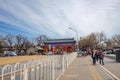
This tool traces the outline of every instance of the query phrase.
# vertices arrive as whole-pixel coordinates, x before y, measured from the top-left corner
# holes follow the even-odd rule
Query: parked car
[[[103,51],[104,54],[107,54],[107,51]]]
[[[16,56],[18,55],[14,52],[11,52],[4,54],[4,56]]]
[[[3,57],[3,53],[0,53],[0,57]]]

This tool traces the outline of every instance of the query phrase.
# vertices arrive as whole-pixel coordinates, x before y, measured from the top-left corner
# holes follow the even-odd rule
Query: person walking
[[[104,65],[104,52],[103,54],[102,50],[100,50],[99,55],[99,63],[103,65]]]
[[[97,55],[96,50],[93,50],[91,56],[93,61],[93,65],[97,64],[96,63],[96,57]]]
[[[98,61],[99,57],[99,51],[96,51],[96,61]]]

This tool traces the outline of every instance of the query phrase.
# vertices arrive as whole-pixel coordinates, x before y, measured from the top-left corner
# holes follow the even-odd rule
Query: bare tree
[[[14,36],[13,36],[9,34],[6,36],[5,35],[5,39],[7,43],[10,50],[14,49],[13,48],[13,44],[15,43],[15,39]]]
[[[7,45],[5,41],[5,39],[3,35],[0,35],[0,52],[3,52],[3,48],[7,47]]]
[[[43,45],[44,47],[43,41],[47,40],[49,38],[45,35],[41,35],[36,38],[37,44],[37,45],[42,47]]]
[[[106,43],[106,48],[111,48],[115,45],[113,43],[115,42],[111,39],[107,39],[105,43]]]
[[[97,42],[95,33],[91,33],[91,34],[83,38],[79,41],[79,45],[82,45],[82,48],[96,48],[96,42]]]
[[[117,44],[115,45],[120,45],[120,34],[116,34],[118,35],[114,35],[112,38],[112,40]]]
[[[17,35],[16,38],[16,45],[15,46],[17,50],[17,54],[20,54],[23,47],[24,41],[24,37],[21,35]]]
[[[19,54],[26,54],[27,49],[32,46],[34,45],[28,40],[28,38],[21,35],[17,35],[19,36],[16,36],[16,45],[15,46],[17,50],[18,55]],[[24,53],[21,53],[21,51],[24,51]]]
[[[98,45],[102,43],[100,42],[105,42],[106,38],[106,36],[104,32],[100,32],[102,33],[92,33],[89,35],[83,38],[79,41],[79,45],[82,45],[82,47],[87,47],[85,48],[89,47],[87,48],[93,48],[91,49],[95,48],[99,48],[100,46]]]
[[[87,43],[88,44],[90,48],[97,48],[97,46],[98,42],[96,37],[96,33],[91,33],[91,34],[87,36],[87,40],[88,38]]]
[[[106,41],[106,34],[103,32],[99,32],[101,33],[96,33],[96,37],[98,42],[98,46],[101,47],[103,47],[103,43],[107,42]]]
[[[28,48],[29,48],[34,45],[33,43],[29,41],[27,37],[25,37],[23,38],[24,42],[23,40],[23,46],[24,54],[28,53],[26,52]]]

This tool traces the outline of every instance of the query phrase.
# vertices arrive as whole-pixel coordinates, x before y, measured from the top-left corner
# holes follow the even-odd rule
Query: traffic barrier
[[[52,55],[51,57],[51,55],[46,58],[39,59],[35,60],[31,60],[27,62],[17,63],[13,65],[7,65],[1,68],[0,73],[0,80],[57,80],[59,79],[61,75],[63,75],[65,70],[68,68],[72,61],[76,58],[77,54],[78,53],[73,52],[75,53],[71,53],[62,55]]]

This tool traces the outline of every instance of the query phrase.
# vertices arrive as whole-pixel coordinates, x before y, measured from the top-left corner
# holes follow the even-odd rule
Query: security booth
[[[120,61],[120,50],[117,50],[116,53],[116,61]]]
[[[116,57],[115,56],[116,60],[116,61],[120,61],[120,46],[117,46],[113,47],[113,53],[115,53]]]

